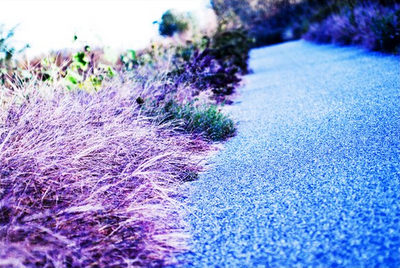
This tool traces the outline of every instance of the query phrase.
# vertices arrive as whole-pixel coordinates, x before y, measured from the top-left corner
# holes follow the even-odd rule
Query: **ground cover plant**
[[[3,61],[1,67],[12,66],[2,73],[0,90],[0,267],[161,267],[175,262],[174,255],[187,249],[186,241],[188,237],[179,199],[183,193],[178,189],[181,183],[196,178],[198,173],[203,170],[202,163],[212,147],[210,141],[222,141],[235,134],[234,122],[222,114],[217,104],[226,92],[231,93],[240,80],[239,74],[246,72],[238,68],[228,52],[223,56],[214,55],[218,49],[200,45],[205,39],[166,46],[155,44],[143,51],[127,51],[115,63],[104,58],[105,51],[85,46],[82,50],[56,53],[29,61],[16,60],[16,56],[12,55]],[[196,75],[203,81],[201,85],[176,71],[179,67],[191,71],[190,75]],[[210,64],[193,62],[210,52]],[[224,74],[232,78],[209,82],[208,78]],[[191,54],[183,60],[185,50]]]
[[[196,134],[201,136],[207,140],[216,141],[221,141],[233,136],[236,131],[233,121],[229,118],[220,112],[219,108],[215,105],[196,105],[192,102],[181,104],[174,100],[169,100],[162,105],[162,106],[149,103],[145,109],[146,113],[154,115],[158,115],[159,123],[163,124],[167,122],[174,124],[177,130],[182,132]]]

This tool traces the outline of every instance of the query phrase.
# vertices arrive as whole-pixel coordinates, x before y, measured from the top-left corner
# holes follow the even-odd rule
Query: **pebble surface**
[[[369,52],[353,47],[340,47],[332,45],[316,45],[301,40],[252,50],[249,64],[254,73],[244,77],[245,83],[235,104],[228,108],[231,117],[238,122],[238,135],[225,143],[223,150],[209,161],[213,168],[201,175],[199,180],[186,185],[189,195],[186,201],[189,212],[187,218],[193,236],[191,242],[192,251],[180,257],[181,267],[400,267],[400,57]]]

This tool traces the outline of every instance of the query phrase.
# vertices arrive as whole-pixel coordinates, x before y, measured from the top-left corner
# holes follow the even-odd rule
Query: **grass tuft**
[[[83,91],[53,92],[53,96],[45,99],[38,94],[31,93],[29,100],[8,105],[0,115],[0,267],[134,267],[139,266],[158,267],[175,261],[173,255],[186,249],[185,225],[178,209],[179,204],[174,197],[178,196],[177,185],[181,181],[190,179],[201,169],[198,164],[201,153],[209,146],[200,140],[194,140],[187,135],[178,135],[176,130],[152,123],[148,118],[140,114],[137,101],[138,90],[132,90],[133,84],[122,86],[112,85],[96,93],[89,94]]]
[[[193,101],[185,104],[181,104],[173,100],[170,100],[165,103],[157,105],[152,104],[144,108],[149,114],[157,115],[161,123],[164,124],[168,122],[174,124],[181,131],[188,133],[201,135],[208,140],[213,141],[223,141],[235,135],[236,129],[233,121],[222,113],[218,107],[214,105],[194,105]]]

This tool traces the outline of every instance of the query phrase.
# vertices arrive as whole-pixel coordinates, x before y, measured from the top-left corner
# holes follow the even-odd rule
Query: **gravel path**
[[[320,46],[301,41],[252,50],[250,65],[254,73],[245,77],[246,83],[236,104],[229,108],[232,115],[239,123],[237,136],[226,143],[224,149],[212,159],[212,168],[197,181],[189,184],[190,195],[187,201],[193,213],[188,216],[193,235],[193,252],[182,257],[187,262],[183,267],[400,267],[400,62],[398,57],[368,52],[355,48],[344,48],[328,45]]]

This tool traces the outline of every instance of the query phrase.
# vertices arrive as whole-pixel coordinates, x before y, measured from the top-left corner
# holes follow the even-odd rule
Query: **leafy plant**
[[[182,83],[188,83],[200,91],[211,89],[214,93],[217,99],[222,96],[231,94],[240,81],[239,75],[248,73],[248,55],[250,48],[250,41],[244,31],[236,30],[220,30],[210,38],[205,35],[200,42],[187,42],[185,46],[176,46],[173,55],[173,68],[168,74],[176,86]]]
[[[225,67],[220,63],[222,62],[215,57],[216,50],[212,49],[206,49],[200,52],[199,48],[191,51],[189,59],[185,61],[185,57],[179,54],[175,54],[174,61],[174,69],[168,74],[176,86],[182,83],[188,83],[201,91],[210,89],[217,95],[227,95],[231,94],[236,85],[240,80],[237,75],[237,68],[229,66]]]
[[[249,70],[248,69],[248,65],[249,53],[251,46],[251,40],[248,36],[246,31],[240,29],[232,30],[220,30],[212,37],[212,48],[214,49],[213,54],[223,67],[228,68],[235,68],[232,70],[241,74],[247,74]]]
[[[173,100],[170,100],[165,103],[156,105],[153,102],[143,107],[145,112],[154,115],[162,115],[159,122],[161,124],[165,124],[166,122],[170,122],[177,126],[179,126],[181,130],[187,133],[197,134],[201,135],[207,139],[213,141],[221,141],[233,136],[236,131],[233,121],[226,116],[222,114],[218,107],[214,105],[208,106],[195,106],[193,102],[190,102],[186,104],[181,104]]]
[[[116,72],[112,66],[95,59],[96,53],[91,51],[90,46],[85,46],[83,51],[78,51],[71,55],[69,59],[65,59],[61,64],[57,56],[49,56],[41,60],[40,64],[36,68],[36,69],[40,68],[36,75],[40,77],[40,80],[49,82],[51,85],[57,81],[61,81],[64,86],[69,89],[84,89],[90,91],[97,91],[101,89],[102,83],[106,77],[111,78],[115,76]]]

